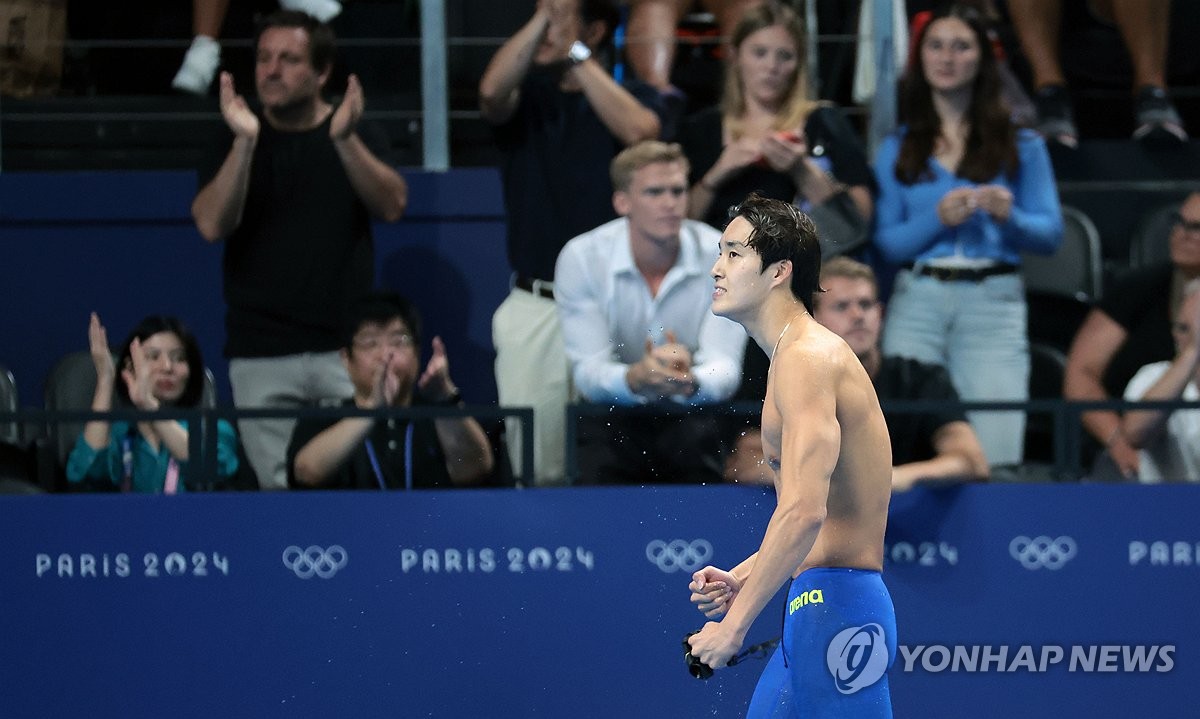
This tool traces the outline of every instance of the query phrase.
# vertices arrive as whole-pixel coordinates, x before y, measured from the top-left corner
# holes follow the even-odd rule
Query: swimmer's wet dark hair
[[[752,193],[743,202],[729,209],[729,218],[743,217],[752,227],[746,244],[758,253],[761,259],[761,271],[765,271],[768,266],[782,260],[790,260],[792,265],[791,290],[811,314],[813,310],[813,293],[822,292],[819,282],[821,264],[821,251],[816,228],[811,218],[790,203],[765,197]]]

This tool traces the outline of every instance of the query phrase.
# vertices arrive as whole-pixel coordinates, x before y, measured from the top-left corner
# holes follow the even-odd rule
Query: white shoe
[[[342,9],[341,3],[336,0],[279,0],[280,6],[286,9],[304,12],[323,23],[327,23],[339,14]]]
[[[201,35],[195,37],[178,72],[172,82],[172,87],[183,92],[202,96],[207,94],[220,63],[220,44],[213,38]]]

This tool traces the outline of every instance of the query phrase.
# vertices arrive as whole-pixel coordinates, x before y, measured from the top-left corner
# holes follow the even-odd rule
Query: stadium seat
[[[1130,244],[1129,267],[1133,269],[1169,261],[1169,237],[1174,224],[1174,218],[1180,206],[1177,201],[1155,208],[1142,217],[1132,235]]]
[[[1102,252],[1099,232],[1090,218],[1078,209],[1063,205],[1062,212],[1064,230],[1062,244],[1053,256],[1026,254],[1022,259],[1028,309],[1029,340],[1046,344],[1065,352],[1091,306],[1102,296]]]

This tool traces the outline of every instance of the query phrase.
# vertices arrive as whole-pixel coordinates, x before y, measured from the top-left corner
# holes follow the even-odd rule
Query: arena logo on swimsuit
[[[813,589],[806,592],[802,592],[790,602],[788,609],[789,616],[803,607],[813,603],[824,603],[823,596],[823,591],[820,589]]]

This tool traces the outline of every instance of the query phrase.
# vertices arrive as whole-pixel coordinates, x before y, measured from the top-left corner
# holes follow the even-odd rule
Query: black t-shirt
[[[386,489],[405,489],[409,482],[409,468],[411,468],[411,486],[415,488],[450,488],[454,487],[446,467],[446,460],[432,419],[409,422],[401,419],[377,420],[366,440],[360,442],[339,468],[321,485],[321,489],[381,489],[380,479],[368,448],[368,442],[374,453]],[[299,420],[294,430],[287,452],[288,482],[291,488],[310,488],[295,481],[294,468],[296,454],[313,438],[339,421],[337,418],[308,418]],[[354,406],[353,400],[347,400],[343,406]]]
[[[1105,294],[1097,307],[1121,326],[1128,334],[1127,339],[1114,355],[1104,373],[1103,384],[1108,396],[1115,398],[1123,397],[1128,382],[1143,365],[1174,358],[1175,347],[1170,327],[1172,321],[1170,307],[1171,286],[1174,270],[1169,262],[1133,271],[1115,283]]]
[[[340,330],[346,306],[374,285],[374,263],[370,213],[352,187],[329,136],[330,118],[314,129],[301,132],[277,131],[259,115],[261,128],[252,163],[243,220],[224,242],[224,295],[227,306],[225,355],[229,357],[268,357],[337,350],[341,343]],[[227,156],[234,137],[228,128],[199,174],[200,187],[211,181]],[[376,126],[363,122],[357,133],[376,157],[387,160],[387,139]]]
[[[932,412],[924,411],[918,414],[900,413],[888,410],[886,405],[889,400],[935,400],[951,402],[959,402],[959,396],[953,386],[948,372],[941,366],[923,363],[914,359],[896,356],[885,356],[873,384],[882,406],[891,441],[893,466],[931,459],[936,456],[933,440],[938,430],[951,422],[967,420],[964,412],[958,407],[945,407]]]
[[[821,164],[825,164],[838,182],[851,186],[859,185],[871,188],[872,194],[876,192],[876,182],[860,139],[838,108],[823,106],[812,111],[806,120],[804,130],[811,154]],[[704,218],[705,222],[721,230],[728,223],[728,208],[741,202],[749,194],[755,191],[766,197],[791,202],[797,197],[797,187],[789,175],[777,172],[768,167],[750,166],[718,187]],[[724,148],[722,118],[719,108],[707,108],[687,118],[680,129],[679,140],[691,164],[690,184],[698,183],[718,160]]]
[[[615,218],[609,169],[611,161],[625,146],[608,131],[582,92],[563,92],[558,86],[562,71],[551,68],[533,68],[521,86],[521,99],[512,117],[492,130],[503,155],[502,176],[507,222],[507,243],[509,264],[518,274],[537,279],[552,280],[557,256],[568,240]],[[625,88],[645,106],[658,112],[657,94],[651,87],[637,81],[626,82]]]

